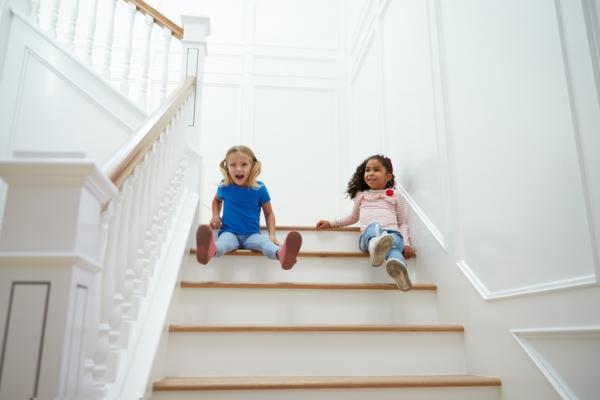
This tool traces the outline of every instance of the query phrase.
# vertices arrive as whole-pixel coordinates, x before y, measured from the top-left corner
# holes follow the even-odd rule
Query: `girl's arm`
[[[411,245],[409,229],[408,222],[408,211],[405,203],[403,197],[399,195],[397,199],[396,206],[396,214],[399,230],[404,240],[404,246],[403,253],[404,257],[408,259],[416,256],[416,253],[414,249]]]
[[[212,202],[212,217],[210,221],[210,225],[213,229],[217,229],[221,228],[222,224],[221,218],[220,216],[222,205],[222,201],[218,199],[217,195],[215,195]]]
[[[351,225],[358,222],[360,214],[360,193],[354,200],[353,210],[352,210],[351,214],[343,218],[334,221],[320,220],[317,222],[316,229],[324,229],[336,227],[343,226]]]
[[[270,201],[263,204],[262,207],[265,217],[266,224],[269,235],[269,239],[275,244],[280,245],[275,235],[276,227],[275,217]]]

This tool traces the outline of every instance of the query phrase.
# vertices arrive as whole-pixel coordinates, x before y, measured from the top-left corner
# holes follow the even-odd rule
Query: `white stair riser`
[[[500,400],[500,390],[495,387],[454,387],[448,388],[401,388],[379,389],[347,389],[275,390],[229,391],[201,391],[179,392],[153,392],[152,400],[339,400],[396,400],[400,399],[405,400]]]
[[[396,290],[316,290],[294,289],[229,289],[187,288],[180,289],[178,306],[172,323],[183,324],[220,325],[225,324],[301,325],[306,324],[431,324],[438,322],[435,292],[426,291],[413,291],[406,293]]]
[[[404,375],[427,374],[465,374],[463,347],[463,337],[462,333],[334,332],[244,332],[236,333],[212,332],[208,333],[170,333],[165,376],[189,377],[198,376],[294,375],[306,376],[311,375]]]
[[[281,268],[278,261],[272,260],[262,256],[225,256],[211,260],[208,265],[201,265],[196,261],[195,256],[189,256],[182,275],[182,280],[201,281],[224,281],[287,282],[352,283],[394,283],[393,279],[387,274],[384,266],[378,267],[371,267],[368,258],[322,258],[304,257],[300,258],[294,268],[286,271]],[[418,282],[415,269],[409,262],[409,274],[414,283]]]
[[[301,250],[304,251],[359,251],[358,246],[358,242],[360,234],[359,232],[327,231],[299,231],[303,238]],[[281,244],[289,231],[284,230],[278,231],[277,230],[277,236]]]

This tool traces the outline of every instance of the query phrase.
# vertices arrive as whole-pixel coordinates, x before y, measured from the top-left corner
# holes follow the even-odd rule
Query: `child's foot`
[[[403,262],[397,259],[387,259],[386,266],[386,270],[389,275],[395,280],[397,285],[399,289],[403,291],[409,291],[412,287],[406,266]]]
[[[296,262],[297,257],[302,243],[302,238],[300,234],[295,231],[291,231],[286,237],[283,244],[280,248],[278,252],[278,257],[281,264],[282,268],[287,270],[292,268]]]
[[[203,265],[207,264],[210,260],[216,253],[216,246],[213,233],[211,229],[208,225],[202,225],[198,227],[196,234],[196,257],[198,262]]]
[[[372,266],[380,266],[384,262],[385,256],[391,248],[393,244],[393,239],[392,235],[388,234],[383,234],[371,239],[368,246],[370,257],[370,262]]]

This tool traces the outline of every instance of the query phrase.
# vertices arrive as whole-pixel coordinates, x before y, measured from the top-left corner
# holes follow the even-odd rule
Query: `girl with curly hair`
[[[350,225],[359,222],[361,233],[359,240],[359,249],[363,252],[368,252],[370,256],[370,262],[372,266],[380,266],[385,262],[387,272],[396,282],[399,290],[408,291],[412,287],[407,270],[406,259],[414,257],[416,253],[414,249],[410,244],[410,237],[407,216],[408,212],[403,197],[398,190],[394,190],[395,182],[392,163],[390,159],[382,155],[374,155],[364,160],[358,167],[348,183],[347,190],[348,196],[354,200],[354,206],[351,214],[343,218],[331,221],[321,220],[317,222],[317,229],[324,229]]]

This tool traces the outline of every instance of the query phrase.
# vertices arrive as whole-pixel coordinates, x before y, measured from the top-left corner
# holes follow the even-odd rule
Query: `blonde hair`
[[[261,162],[257,160],[257,159],[254,153],[249,147],[241,145],[231,147],[227,152],[223,160],[219,164],[220,169],[223,176],[223,184],[228,185],[232,183],[232,179],[228,172],[227,167],[227,161],[229,156],[234,153],[240,152],[248,156],[251,160],[252,166],[248,179],[248,186],[258,188],[259,186],[256,179],[261,172]]]

